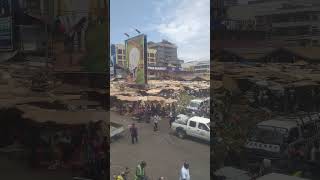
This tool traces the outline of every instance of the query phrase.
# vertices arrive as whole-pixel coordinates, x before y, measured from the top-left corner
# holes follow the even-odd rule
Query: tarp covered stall
[[[26,119],[30,119],[38,123],[54,122],[55,123],[65,125],[74,125],[87,124],[91,122],[93,122],[106,121],[107,117],[107,113],[104,111],[78,111],[74,112],[70,111],[65,111],[57,110],[45,109],[33,106],[27,105],[18,105],[17,108],[23,112],[23,113],[22,117]]]

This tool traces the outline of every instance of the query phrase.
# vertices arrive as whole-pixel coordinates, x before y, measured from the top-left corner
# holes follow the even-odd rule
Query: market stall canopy
[[[315,82],[311,81],[300,81],[292,83],[291,84],[292,86],[297,87],[306,87],[315,86],[319,86],[319,84]]]
[[[100,105],[100,103],[95,101],[83,100],[72,100],[68,101],[65,101],[64,103],[69,105],[84,106],[96,106]]]
[[[307,179],[298,177],[285,175],[283,174],[275,173],[271,173],[269,174],[268,174],[258,178],[257,180],[268,180],[272,179],[277,180],[279,179],[284,180],[309,180]]]
[[[15,105],[31,103],[36,102],[52,102],[53,100],[47,97],[20,97],[12,96],[8,95],[6,98],[2,97],[1,99],[0,97],[0,107],[5,108],[9,108],[15,106]]]
[[[67,125],[76,125],[87,124],[91,122],[106,121],[108,117],[108,115],[106,111],[74,111],[76,112],[70,111],[66,111],[47,109],[37,107],[28,105],[20,105],[16,107],[24,113],[22,118],[30,119],[36,122],[40,123],[53,122],[58,124]]]
[[[167,103],[169,104],[177,102],[177,100],[173,99],[168,99],[158,96],[128,96],[118,95],[115,97],[121,101],[135,102],[139,101],[146,102],[150,101],[151,102],[155,102],[155,101]]]
[[[249,180],[251,179],[248,174],[248,172],[238,169],[231,167],[224,167],[220,169],[218,169],[215,173],[215,175],[222,176],[226,178],[226,180],[231,180],[235,179],[240,180]]]
[[[223,84],[222,81],[212,81],[211,84],[214,90],[220,89],[223,88]]]
[[[138,96],[128,96],[120,95],[116,95],[117,99],[121,101],[125,101],[132,102],[141,101],[142,99],[142,97]]]
[[[159,89],[151,89],[146,92],[149,94],[158,94],[164,89],[157,88]]]
[[[9,60],[15,56],[17,55],[18,51],[16,50],[17,51],[7,52],[1,52],[0,55],[0,62],[4,62]]]

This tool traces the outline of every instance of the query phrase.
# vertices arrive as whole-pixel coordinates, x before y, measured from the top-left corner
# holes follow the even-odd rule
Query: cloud
[[[210,0],[196,0],[198,1],[190,0],[168,0],[161,3],[157,3],[157,8],[156,13],[159,17],[161,19],[159,24],[155,25],[155,28],[160,34],[161,37],[173,42],[178,45],[178,52],[179,58],[192,59],[208,58],[209,60],[210,54]]]

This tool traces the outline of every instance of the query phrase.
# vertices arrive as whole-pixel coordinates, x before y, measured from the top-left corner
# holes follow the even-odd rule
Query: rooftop
[[[210,123],[210,119],[196,116],[193,117],[188,120],[193,120],[198,122],[203,123],[205,124]]]

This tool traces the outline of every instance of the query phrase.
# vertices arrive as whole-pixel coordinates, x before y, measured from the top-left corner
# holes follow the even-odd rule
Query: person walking
[[[189,168],[189,164],[186,162],[185,162],[182,167],[180,172],[180,176],[179,180],[190,180]]]
[[[133,123],[130,128],[130,131],[132,143],[133,145],[136,141],[137,144],[138,140],[138,130],[134,123]]]
[[[316,156],[319,156],[319,151],[320,153],[319,148],[319,143],[318,142],[314,142],[314,144],[310,152],[310,158],[312,162],[315,162],[319,160],[319,157]]]
[[[136,168],[136,170],[134,180],[145,180],[146,176],[145,178],[145,171],[146,163],[147,162],[143,161],[141,163],[140,162]]]
[[[153,116],[154,127],[154,131],[158,131],[158,125],[160,118],[158,114],[155,114],[154,118]]]
[[[125,180],[125,176],[124,178],[125,174],[125,172],[121,172],[120,175],[119,174],[116,178],[116,180]]]
[[[172,126],[172,124],[173,120],[172,122],[173,116],[172,110],[171,112],[170,110],[169,117],[169,126],[171,129]]]

